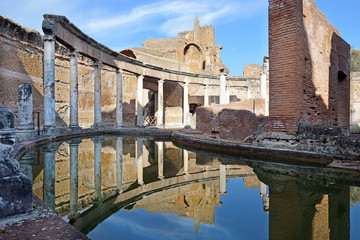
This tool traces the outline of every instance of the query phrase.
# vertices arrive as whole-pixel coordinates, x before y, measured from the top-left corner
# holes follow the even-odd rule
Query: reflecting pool
[[[51,208],[75,227],[92,239],[292,239],[360,239],[360,229],[356,227],[360,222],[360,180],[354,173],[325,168],[297,166],[189,151],[177,147],[171,142],[156,141],[150,138],[135,138],[116,136],[97,136],[92,138],[74,139],[68,141],[49,144],[27,153],[20,161],[22,170],[33,181],[33,192]]]

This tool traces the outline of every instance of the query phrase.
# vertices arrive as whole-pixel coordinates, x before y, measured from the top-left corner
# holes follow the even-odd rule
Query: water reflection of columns
[[[43,199],[45,203],[50,209],[54,210],[55,208],[55,155],[58,145],[56,144],[48,144],[44,149],[44,173],[43,194]]]
[[[31,183],[33,183],[33,174],[32,169],[35,157],[35,153],[34,151],[30,151],[19,160],[20,164],[20,167],[24,174],[24,175],[30,179]]]
[[[121,137],[117,137],[116,142],[116,160],[117,184],[117,189],[118,191],[122,191],[122,180],[123,162],[123,138]]]
[[[136,155],[137,163],[138,180],[138,184],[141,185],[145,184],[144,183],[143,178],[143,139],[139,139],[141,138],[137,139]]]
[[[265,212],[268,212],[269,210],[269,195],[267,193],[267,186],[263,183],[261,181],[260,186],[260,197],[262,198],[263,204],[263,208]]]
[[[188,151],[184,149],[183,150],[184,169],[184,173],[186,174],[189,174],[189,162]]]
[[[75,215],[77,214],[78,210],[78,154],[79,144],[81,143],[81,139],[76,139],[69,141],[70,151],[70,215],[74,216]]]
[[[220,194],[226,194],[226,166],[224,165],[220,165]]]
[[[163,171],[164,159],[164,142],[158,142],[158,177],[159,179],[163,179],[164,177]]]
[[[99,136],[92,139],[92,140],[94,143],[94,168],[95,186],[94,197],[95,201],[100,201],[101,199],[101,148],[103,139],[104,138]]]

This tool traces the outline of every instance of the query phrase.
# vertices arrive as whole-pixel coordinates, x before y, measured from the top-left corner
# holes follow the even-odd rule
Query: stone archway
[[[190,66],[191,71],[196,72],[200,72],[200,71],[205,69],[204,55],[202,49],[197,45],[193,43],[189,43],[191,44],[186,45],[183,52],[184,52],[184,62],[185,64]]]

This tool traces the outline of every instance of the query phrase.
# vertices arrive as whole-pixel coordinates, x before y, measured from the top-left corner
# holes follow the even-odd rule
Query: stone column
[[[104,126],[102,125],[101,106],[101,71],[102,65],[101,61],[97,61],[94,66],[94,125],[91,127],[94,129],[100,131],[104,130]]]
[[[189,111],[189,98],[188,94],[189,90],[189,80],[187,77],[184,82],[184,86],[183,87],[184,91],[183,98],[183,125],[185,126],[189,125],[188,119]]]
[[[251,92],[252,84],[248,79],[247,86],[247,99],[250,99],[251,97]]]
[[[184,172],[185,174],[189,174],[189,164],[188,151],[184,149],[183,150],[184,169]]]
[[[32,88],[32,84],[30,83],[24,83],[18,87],[18,125],[16,133],[19,139],[19,141],[32,140],[35,138],[35,134],[33,120],[33,107]]]
[[[209,106],[209,85],[210,84],[206,83],[204,89],[204,106]]]
[[[138,140],[137,138],[136,153],[137,164],[138,178],[138,183],[139,185],[143,185],[144,184],[143,177],[143,143],[143,139],[139,138]]]
[[[69,131],[77,131],[77,133],[80,129],[78,119],[78,54],[76,51],[72,51],[70,55],[70,127]]]
[[[221,73],[220,76],[220,104],[226,104],[226,77],[225,73]]]
[[[43,197],[44,201],[49,208],[53,210],[55,209],[55,154],[58,147],[58,145],[56,144],[48,144],[44,149],[44,172],[43,193]]]
[[[145,76],[141,75],[138,77],[137,88],[137,126],[140,127],[144,127],[143,112],[143,94],[142,96],[143,88],[143,81],[144,77]]]
[[[260,185],[260,196],[262,199],[263,203],[263,207],[264,211],[268,212],[269,210],[269,195],[267,193],[267,185],[265,185],[265,184],[261,182]]]
[[[43,39],[44,41],[44,61],[43,65],[44,77],[43,89],[44,93],[44,120],[43,135],[51,135],[58,134],[58,129],[56,129],[55,106],[55,37],[51,35],[45,35]]]
[[[73,218],[77,215],[78,211],[78,156],[79,144],[81,143],[81,139],[75,139],[70,141],[69,140],[70,152],[70,214]]]
[[[164,125],[163,121],[164,113],[164,103],[163,88],[164,80],[162,79],[158,81],[158,113],[157,126],[159,127],[163,127]]]
[[[116,72],[116,87],[117,85],[116,92],[116,127],[118,128],[122,128],[123,126],[123,99],[122,80],[122,74],[120,69],[119,68]]]
[[[94,197],[95,201],[101,202],[101,157],[101,149],[102,145],[103,137],[99,136],[97,137],[92,138],[92,140],[94,143],[94,170],[95,184]]]
[[[260,88],[260,93],[262,98],[265,98],[265,115],[268,116],[269,114],[269,97],[267,91],[267,76],[269,72],[269,57],[265,56],[264,58],[262,72],[261,70]]]
[[[164,177],[163,172],[164,156],[164,142],[158,142],[158,177],[159,179],[163,179]]]
[[[226,90],[225,103],[228,104],[230,103],[230,87],[228,86],[227,85]]]
[[[117,183],[117,190],[121,192],[122,190],[122,180],[123,162],[123,138],[121,137],[117,137],[116,142],[116,161]]]
[[[226,194],[226,166],[224,165],[220,165],[220,194]]]

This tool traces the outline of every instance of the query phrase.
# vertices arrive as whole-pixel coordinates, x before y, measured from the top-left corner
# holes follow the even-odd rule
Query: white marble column
[[[162,79],[161,78],[158,82],[158,111],[157,126],[159,127],[163,127],[164,125],[163,119],[164,117],[164,89],[163,91],[164,80]]]
[[[49,208],[53,210],[55,209],[55,155],[57,148],[57,144],[48,144],[44,149],[44,172],[43,193],[43,197],[44,201]]]
[[[121,192],[122,190],[122,180],[123,162],[123,138],[121,137],[117,137],[116,142],[116,161],[117,185],[117,190]]]
[[[33,103],[32,84],[30,83],[24,83],[18,87],[18,125],[16,131],[16,133],[18,137],[20,142],[22,141],[31,140],[35,138],[35,133],[33,121]]]
[[[220,165],[220,194],[226,194],[226,165]]]
[[[209,84],[205,84],[204,89],[204,106],[209,106]]]
[[[248,80],[247,87],[247,99],[250,99],[251,97],[252,83],[249,81]]]
[[[69,140],[70,152],[70,215],[72,216],[76,216],[78,212],[78,156],[79,144],[81,143],[81,139],[75,139],[70,141]]]
[[[142,96],[143,88],[143,83],[144,77],[145,76],[141,75],[139,77],[138,75],[137,90],[137,126],[140,127],[144,127],[143,110],[143,94]]]
[[[189,80],[187,77],[184,82],[183,89],[184,89],[183,96],[183,125],[185,126],[189,125],[188,119],[189,111]]]
[[[184,149],[183,150],[183,154],[184,168],[184,172],[185,174],[189,174],[189,162],[188,151]]]
[[[269,210],[269,195],[267,193],[267,185],[265,185],[265,184],[261,182],[260,185],[260,197],[262,198],[263,202],[263,207],[264,211],[268,212]]]
[[[220,76],[220,104],[226,104],[226,77],[225,73],[221,73]]]
[[[123,126],[123,98],[122,79],[122,74],[120,69],[116,71],[116,87],[117,85],[116,92],[116,127],[118,128],[122,128]]]
[[[44,82],[43,86],[44,92],[44,124],[43,131],[44,135],[53,135],[58,133],[58,129],[56,129],[55,106],[55,37],[50,35],[45,35],[43,41],[44,39],[44,64],[43,62],[44,68],[43,67],[44,75]]]
[[[94,125],[91,127],[94,128],[96,130],[100,131],[104,129],[104,127],[102,124],[101,105],[101,71],[102,65],[101,61],[97,61],[94,65]]]
[[[163,169],[164,161],[164,142],[158,142],[158,155],[157,153],[158,157],[158,177],[159,179],[163,179],[164,177]]]
[[[137,138],[136,153],[137,166],[138,178],[138,183],[139,185],[143,185],[144,184],[143,177],[143,139],[139,138],[138,140]]]
[[[95,181],[94,197],[95,201],[101,202],[101,163],[102,159],[101,154],[101,149],[102,145],[103,137],[99,136],[92,138],[92,140],[94,144],[94,175]]]
[[[226,90],[225,103],[228,104],[230,103],[230,87],[228,86],[227,85]]]
[[[78,53],[74,50],[70,55],[70,127],[71,131],[76,131],[80,129],[78,119],[78,113],[79,115],[78,108]]]

